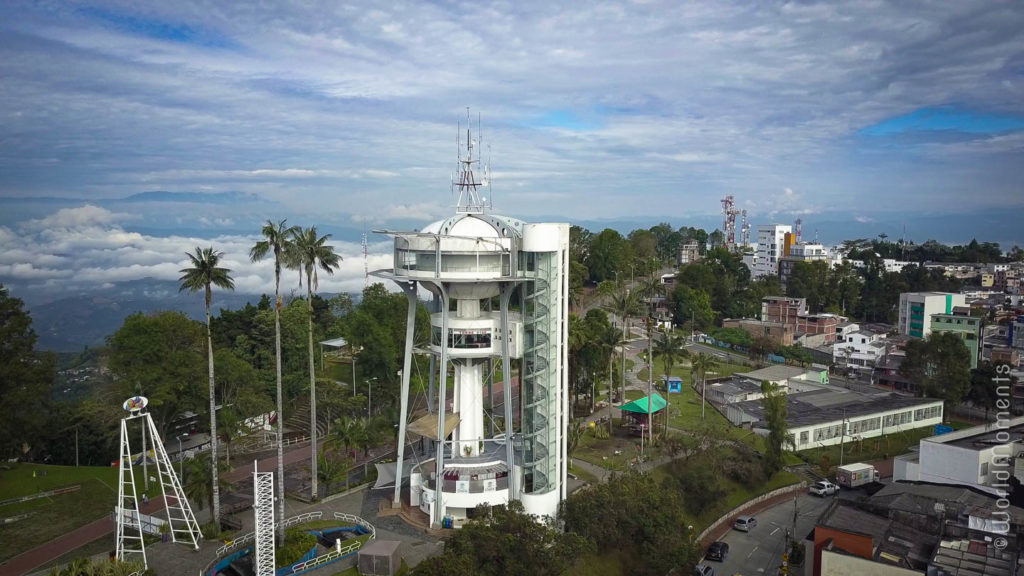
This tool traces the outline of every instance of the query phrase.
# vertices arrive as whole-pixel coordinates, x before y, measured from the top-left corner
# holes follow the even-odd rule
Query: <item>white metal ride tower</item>
[[[394,236],[394,270],[379,270],[372,274],[395,281],[408,297],[407,330],[401,384],[401,408],[394,506],[400,506],[407,429],[437,441],[435,458],[417,464],[410,470],[409,502],[429,515],[433,527],[458,525],[460,520],[473,516],[475,507],[520,500],[528,513],[553,518],[566,494],[567,459],[565,433],[568,423],[567,357],[569,230],[568,223],[531,223],[489,213],[490,201],[479,194],[485,183],[475,179],[474,141],[468,129],[465,154],[459,144],[458,202],[455,214],[415,232],[377,231]],[[434,296],[429,349],[415,351],[431,355],[431,385],[427,414],[409,424],[409,384],[414,344],[414,322],[420,286]],[[494,378],[493,361],[500,360],[503,415],[485,413],[485,397],[495,398],[484,379]],[[519,379],[512,379],[511,359],[522,359]],[[447,399],[449,365],[453,366],[451,406]],[[513,406],[513,387],[519,387],[518,406]]]
[[[258,472],[258,462],[254,462],[254,503],[253,507],[255,520],[255,558],[254,567],[256,576],[275,576],[275,533],[274,510],[274,472]]]
[[[198,542],[202,537],[200,529],[151,417],[145,410],[148,400],[142,396],[135,396],[125,401],[123,407],[129,414],[121,419],[118,502],[114,511],[116,522],[116,561],[140,561],[148,568],[143,537],[144,532],[159,531],[157,525],[150,525],[139,509],[140,501],[135,484],[131,449],[129,439],[129,422],[139,420],[142,424],[143,445],[147,434],[151,439],[162,496],[173,541],[189,543],[194,549],[198,549]],[[149,458],[144,451],[141,458]]]

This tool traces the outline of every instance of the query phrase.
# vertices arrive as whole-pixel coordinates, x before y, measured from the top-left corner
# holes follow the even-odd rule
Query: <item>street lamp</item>
[[[365,381],[366,385],[367,383],[368,392],[367,417],[370,418],[371,416],[372,391],[372,386],[371,382],[378,380],[377,376]]]
[[[182,438],[190,436],[187,433],[177,436],[177,440],[179,444],[179,474],[182,478],[181,482],[184,484],[183,473],[183,457],[182,442]]]

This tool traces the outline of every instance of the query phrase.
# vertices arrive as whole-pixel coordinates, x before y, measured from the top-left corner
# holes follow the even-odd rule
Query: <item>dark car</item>
[[[708,548],[705,555],[705,560],[725,561],[729,553],[729,546],[726,542],[716,541],[711,544]]]

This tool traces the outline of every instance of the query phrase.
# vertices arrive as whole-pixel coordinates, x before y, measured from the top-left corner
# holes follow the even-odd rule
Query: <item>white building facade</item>
[[[1014,460],[1019,462],[1024,449],[1024,416],[926,438],[919,440],[919,451],[898,456],[894,459],[894,481],[903,480],[928,482],[973,487],[998,496],[1001,490],[1008,490],[1009,475],[1014,475]]]
[[[899,302],[897,327],[900,334],[918,338],[926,338],[931,332],[931,318],[933,314],[952,314],[953,308],[957,306],[967,306],[964,294],[959,294],[936,292],[917,292],[915,293],[901,293]]]
[[[791,426],[789,432],[792,438],[794,449],[798,451],[826,446],[838,445],[844,442],[856,441],[888,434],[941,424],[943,415],[943,402],[939,400],[922,399],[921,403],[911,406],[873,412],[873,413],[847,417],[844,422],[843,418],[800,426]]]
[[[784,253],[785,235],[792,232],[791,225],[772,224],[758,226],[757,249],[757,256],[752,275],[756,278],[778,274],[778,262]]]

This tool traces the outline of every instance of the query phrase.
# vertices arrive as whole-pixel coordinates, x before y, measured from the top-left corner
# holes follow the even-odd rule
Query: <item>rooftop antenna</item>
[[[802,219],[798,217],[795,221],[795,230],[796,242],[799,244],[802,240]]]
[[[459,194],[457,205],[457,212],[469,214],[479,214],[484,212],[485,206],[480,196],[479,189],[482,183],[476,181],[473,171],[473,165],[481,163],[479,158],[473,158],[473,151],[474,147],[471,132],[471,118],[469,108],[467,106],[467,142],[465,159],[461,153],[461,143],[459,143],[458,165],[459,175],[458,182],[454,185],[458,188]],[[461,124],[458,131],[461,137]]]
[[[748,220],[747,214],[747,210],[743,209],[741,212],[742,217],[741,236],[741,243],[745,246],[749,245],[750,241],[750,235],[751,227]]]

